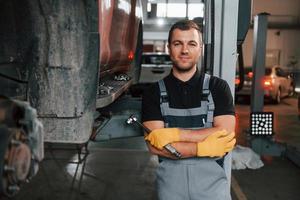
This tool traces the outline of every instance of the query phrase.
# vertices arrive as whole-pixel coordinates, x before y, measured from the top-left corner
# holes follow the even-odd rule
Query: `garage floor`
[[[86,164],[83,163],[79,165],[79,169],[76,176],[75,172],[77,164],[69,163],[58,158],[70,159],[69,161],[77,161],[77,154],[60,150],[53,151],[55,160],[47,150],[47,158],[43,161],[38,174],[32,181],[24,186],[19,194],[13,199],[20,200],[46,200],[50,199],[63,200],[146,200],[157,200],[154,186],[155,180],[155,169],[158,163],[156,157],[149,155],[144,145],[143,138],[130,138],[132,139],[115,140],[110,142],[98,143],[89,143],[89,154],[86,159]],[[264,160],[265,166],[257,170],[233,170],[232,194],[233,200],[254,200],[258,199],[271,200],[295,200],[299,199],[300,193],[300,169],[284,158],[275,158],[269,157]],[[80,175],[82,175],[82,179],[80,181]]]
[[[63,200],[148,200],[156,200],[155,183],[155,170],[158,164],[157,158],[149,154],[147,150],[142,137],[135,138],[112,140],[108,142],[89,142],[88,147],[89,153],[84,161],[79,164],[71,163],[78,161],[78,155],[75,146],[47,147],[45,160],[41,163],[38,175],[33,178],[30,183],[25,184],[18,195],[12,199],[19,200],[46,200],[50,199]],[[265,166],[256,170],[234,170],[232,178],[232,194],[233,200],[296,200],[300,199],[300,169],[290,161],[283,157],[264,157],[263,159]],[[238,112],[242,114],[248,112],[241,106],[237,106]],[[300,129],[300,122],[296,125],[294,120],[294,125]],[[242,142],[241,137],[237,140]],[[282,106],[287,106],[283,102]],[[294,138],[300,138],[294,135]],[[285,120],[289,119],[285,116]]]
[[[46,153],[47,158],[43,161],[38,174],[32,181],[24,186],[19,194],[13,199],[24,200],[54,200],[66,200],[70,199],[83,200],[118,200],[116,199],[129,200],[156,199],[154,187],[155,176],[154,172],[158,162],[155,156],[151,156],[147,151],[142,137],[123,140],[116,140],[109,142],[96,143],[90,142],[88,147],[89,154],[86,158],[86,162],[81,164],[71,163],[69,162],[78,160],[78,156],[75,149],[73,151],[69,150],[53,150],[52,152],[48,149]],[[76,173],[76,166],[79,166],[77,174]],[[69,145],[67,148],[71,148]]]

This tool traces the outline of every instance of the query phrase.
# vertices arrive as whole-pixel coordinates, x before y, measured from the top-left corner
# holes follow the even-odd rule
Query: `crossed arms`
[[[235,117],[232,115],[222,115],[214,117],[213,126],[212,128],[208,128],[195,130],[180,129],[179,141],[173,142],[171,144],[176,150],[180,152],[183,158],[199,156],[199,150],[200,146],[198,144],[203,142],[212,134],[214,134],[219,131],[224,130],[229,133],[234,132],[235,126]],[[174,159],[177,159],[172,154],[165,150],[157,148],[148,142],[146,142],[150,152],[153,154]],[[164,128],[164,121],[147,121],[142,123],[151,130],[159,129]],[[210,142],[214,143],[214,138],[210,138]],[[230,141],[232,145],[233,143],[232,148],[235,143],[235,138],[234,141]]]

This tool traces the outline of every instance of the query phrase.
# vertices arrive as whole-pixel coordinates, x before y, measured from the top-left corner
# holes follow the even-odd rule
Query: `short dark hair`
[[[185,20],[181,20],[172,25],[172,26],[169,32],[168,39],[168,43],[171,44],[172,35],[174,30],[176,29],[185,30],[189,30],[193,28],[194,29],[198,31],[200,37],[201,35],[202,37],[202,32],[200,28],[197,23],[192,20],[184,19]]]

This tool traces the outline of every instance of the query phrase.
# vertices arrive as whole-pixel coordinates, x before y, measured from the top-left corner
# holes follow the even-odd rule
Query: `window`
[[[286,73],[280,68],[276,68],[276,75],[280,77],[285,77],[286,75]]]
[[[186,8],[187,4],[185,3],[167,3],[169,4],[163,3],[157,3],[157,17],[167,17],[178,18],[182,18],[186,17]],[[188,18],[193,19],[191,18],[198,17],[203,17],[204,15],[204,7],[203,3],[189,3],[188,6]]]
[[[203,17],[204,15],[204,4],[200,3],[190,3],[188,6],[188,18],[191,19],[195,18],[196,17]]]
[[[266,68],[265,71],[265,75],[269,75],[267,76],[271,75],[272,71],[272,69],[270,68]]]
[[[186,4],[182,3],[167,3],[169,4],[163,3],[158,3],[157,6],[157,17],[185,17],[186,15]]]

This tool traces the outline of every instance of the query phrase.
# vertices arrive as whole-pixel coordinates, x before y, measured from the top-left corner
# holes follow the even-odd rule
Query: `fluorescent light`
[[[158,27],[159,26],[163,26],[165,23],[164,19],[158,19],[157,22]]]
[[[151,3],[147,3],[147,12],[151,12]]]

